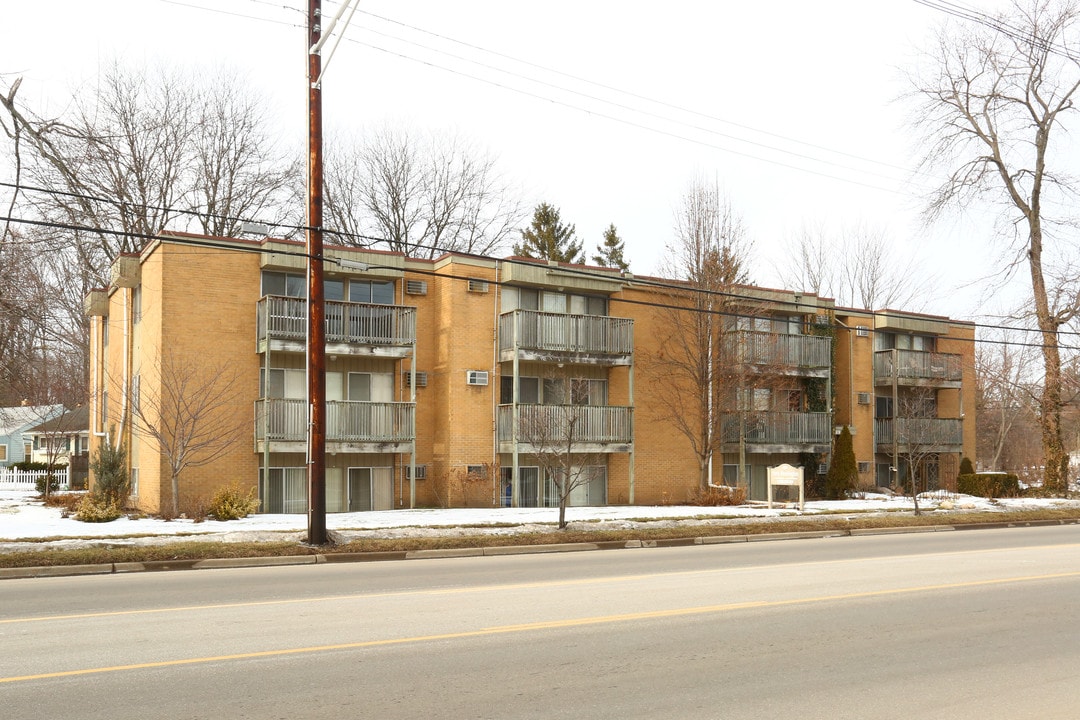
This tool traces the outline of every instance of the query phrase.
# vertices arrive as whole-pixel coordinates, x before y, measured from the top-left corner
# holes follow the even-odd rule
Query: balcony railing
[[[961,355],[934,352],[905,350],[883,350],[875,352],[874,361],[874,373],[877,380],[887,380],[893,377],[894,368],[893,355],[896,354],[896,375],[898,379],[933,380],[956,382],[962,381]]]
[[[895,437],[896,444],[909,448],[918,445],[929,447],[952,446],[959,446],[963,444],[963,429],[962,420],[946,418],[895,418],[897,419],[875,419],[875,437],[877,445],[892,445]]]
[[[414,403],[390,402],[331,401],[327,405],[326,438],[328,442],[405,443],[414,441]],[[257,441],[303,442],[307,440],[308,404],[304,399],[272,399],[255,401],[255,436]]]
[[[416,309],[409,307],[337,301],[326,301],[325,306],[326,342],[383,346],[408,346],[414,343],[416,335]],[[307,301],[303,298],[268,296],[258,302],[257,321],[258,341],[266,339],[304,341],[307,335]]]
[[[827,337],[807,335],[786,334],[755,331],[738,331],[737,333],[725,335],[723,341],[729,357],[737,361],[760,366],[774,366],[778,369],[791,368],[829,368],[831,364],[831,339]]]
[[[500,405],[498,409],[498,436],[500,442],[513,442],[515,416],[517,423],[517,441],[524,444],[552,447],[580,444],[627,444],[633,441],[633,408],[621,406],[529,405]]]
[[[633,319],[606,316],[574,315],[523,310],[518,310],[502,314],[499,319],[499,350],[512,350],[516,346],[521,349],[553,352],[616,355],[630,355],[633,351]]]
[[[740,422],[745,429],[745,441],[750,444],[791,445],[831,444],[831,415],[827,413],[779,412],[748,411],[743,413],[735,413],[725,416],[723,423],[723,442],[728,443],[736,443],[740,441]]]

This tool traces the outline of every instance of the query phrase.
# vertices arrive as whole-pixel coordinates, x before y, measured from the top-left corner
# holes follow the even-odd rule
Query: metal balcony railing
[[[414,343],[416,336],[416,309],[411,307],[337,301],[326,301],[325,306],[326,342],[386,346],[408,346]],[[266,296],[257,303],[257,340],[262,341],[269,335],[270,339],[304,341],[307,334],[307,301],[303,298]]]
[[[742,413],[732,413],[725,416],[723,423],[723,442],[728,443],[735,443],[740,441],[740,422],[745,430],[745,442],[752,444],[767,444],[786,445],[831,444],[831,414],[821,412],[781,412],[747,411]]]
[[[517,442],[525,444],[553,447],[577,444],[623,444],[633,442],[633,408],[621,406],[529,405],[500,405],[498,409],[498,437],[500,442],[513,442],[514,423],[517,422]]]
[[[739,331],[723,335],[722,342],[728,357],[734,361],[761,366],[774,366],[778,369],[791,368],[828,368],[831,364],[831,338],[819,336],[775,333],[756,331]]]
[[[957,382],[962,380],[962,372],[961,355],[934,352],[905,350],[881,350],[874,353],[874,373],[877,380],[892,379],[894,371],[894,351],[896,355],[895,370],[898,379],[915,379]]]
[[[413,441],[415,403],[394,402],[329,401],[327,405],[327,421],[326,438],[328,442],[400,443]],[[255,436],[257,441],[264,440],[290,442],[307,441],[308,402],[300,399],[273,399],[255,401]]]
[[[930,447],[949,446],[959,446],[963,444],[963,429],[962,420],[949,418],[895,418],[895,419],[875,419],[875,438],[878,445],[891,445],[895,442],[899,445],[907,447],[921,445]]]
[[[499,350],[511,350],[515,347],[528,350],[574,353],[590,353],[614,355],[630,355],[633,351],[633,319],[604,316],[573,315],[525,310],[518,310],[500,315],[499,320]]]

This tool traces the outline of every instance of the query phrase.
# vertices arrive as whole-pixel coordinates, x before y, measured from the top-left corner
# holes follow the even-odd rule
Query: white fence
[[[0,489],[9,490],[34,490],[38,480],[49,474],[45,471],[24,471],[0,468]],[[55,479],[57,489],[67,490],[69,486],[69,479],[68,468],[51,472]]]

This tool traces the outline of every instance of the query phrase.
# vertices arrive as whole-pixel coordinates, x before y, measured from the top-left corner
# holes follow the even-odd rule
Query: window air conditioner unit
[[[407,280],[405,290],[408,295],[427,295],[427,282],[422,280]]]
[[[427,372],[418,371],[415,373],[416,381],[416,387],[427,387],[428,381]],[[403,382],[405,387],[410,387],[411,375],[408,371],[403,372]]]
[[[871,405],[871,394],[868,392],[859,392],[857,395],[857,401],[859,405]]]
[[[488,385],[488,380],[489,374],[487,371],[469,370],[466,373],[466,381],[468,385],[477,386],[484,386]]]
[[[860,325],[856,327],[856,337],[869,337],[869,328],[866,326]]]
[[[858,473],[863,474],[871,472],[871,463],[868,461],[858,461],[857,465],[857,469]]]
[[[468,291],[478,293],[487,293],[489,290],[489,285],[487,281],[478,279],[470,278],[468,281]]]

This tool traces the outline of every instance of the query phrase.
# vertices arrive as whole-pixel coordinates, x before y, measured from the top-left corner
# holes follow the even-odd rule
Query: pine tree
[[[618,236],[615,224],[610,224],[608,229],[604,231],[602,243],[597,246],[597,254],[592,256],[592,261],[598,265],[605,267],[618,268],[623,271],[627,271],[630,265],[624,258],[624,241]]]
[[[855,488],[858,474],[852,438],[849,428],[845,425],[835,441],[830,465],[825,479],[825,490],[827,499],[844,499],[848,491]]]
[[[584,259],[582,244],[575,236],[575,225],[563,225],[557,208],[545,202],[536,207],[530,227],[521,229],[522,241],[514,245],[514,254],[520,256],[576,264],[582,263]]]

